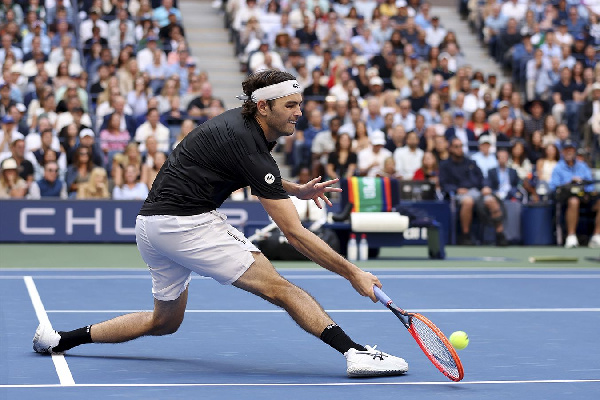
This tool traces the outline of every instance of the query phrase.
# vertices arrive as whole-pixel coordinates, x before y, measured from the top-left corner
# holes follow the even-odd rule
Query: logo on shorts
[[[293,86],[293,88],[299,89],[300,87],[298,83],[294,83]]]
[[[270,173],[269,172],[266,176],[265,174],[265,179],[264,177],[266,183],[270,184],[274,183],[275,179],[274,175]]]
[[[246,241],[241,239],[237,236],[228,230],[227,229],[227,234],[236,240],[244,244],[246,244]]]

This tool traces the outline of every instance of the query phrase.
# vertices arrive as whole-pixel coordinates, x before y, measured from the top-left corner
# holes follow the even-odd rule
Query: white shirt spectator
[[[167,152],[169,151],[169,146],[170,132],[168,128],[164,125],[159,122],[154,129],[149,122],[145,122],[137,128],[135,135],[135,140],[140,144],[139,147],[140,152],[146,151],[146,147],[145,140],[150,136],[154,136],[158,143],[157,149],[160,151]]]
[[[392,156],[392,153],[388,150],[382,147],[377,154],[374,153],[371,147],[367,148],[362,150],[358,154],[358,167],[361,171],[367,169],[376,162],[377,166],[372,167],[367,171],[367,176],[376,176],[383,170],[384,164],[385,159]]]
[[[527,11],[527,4],[520,3],[516,1],[509,0],[503,4],[501,8],[501,12],[505,17],[509,18],[514,18],[518,22],[523,20]]]
[[[396,167],[396,173],[404,180],[411,180],[418,169],[421,168],[423,155],[424,151],[417,147],[413,152],[408,146],[403,146],[405,147],[398,148],[394,151],[393,155]]]

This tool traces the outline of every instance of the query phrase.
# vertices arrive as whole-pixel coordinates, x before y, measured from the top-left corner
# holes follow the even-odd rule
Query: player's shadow
[[[254,362],[239,359],[229,362],[216,359],[187,358],[183,359],[179,358],[135,356],[105,355],[65,354],[66,359],[94,360],[94,369],[102,368],[98,365],[102,360],[127,363],[126,368],[127,373],[135,374],[137,370],[144,374],[156,372],[157,376],[166,377],[171,374],[176,377],[181,378],[188,374],[196,378],[200,376],[204,377],[209,376],[217,377],[222,376],[254,377],[273,376],[280,378],[297,379],[302,377],[321,378],[333,378],[337,379],[345,377],[343,369],[338,374],[323,370],[315,370],[314,366],[295,364],[275,364],[271,367]],[[122,370],[126,365],[119,365],[116,369]]]

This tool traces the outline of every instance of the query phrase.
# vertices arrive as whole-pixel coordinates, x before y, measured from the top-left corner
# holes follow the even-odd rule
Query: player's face
[[[295,126],[298,119],[302,114],[300,107],[302,103],[302,95],[298,94],[294,94],[275,100],[271,108],[266,107],[267,113],[266,118],[266,122],[269,132],[267,133],[268,139],[272,140],[282,136],[289,136],[293,134],[295,130]]]

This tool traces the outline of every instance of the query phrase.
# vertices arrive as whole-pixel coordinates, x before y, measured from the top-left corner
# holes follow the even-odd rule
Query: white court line
[[[144,387],[248,387],[287,387],[330,386],[414,386],[437,385],[471,385],[500,384],[504,385],[511,384],[534,384],[593,383],[600,383],[600,379],[563,379],[559,380],[507,380],[448,382],[444,381],[408,382],[341,382],[319,383],[183,383],[179,384],[175,383],[143,383],[137,384],[133,383],[129,384],[76,384],[75,387],[117,387],[122,388],[133,387],[137,388]],[[0,388],[60,388],[60,385],[44,384],[21,384],[7,385],[1,384]]]
[[[31,276],[24,276],[23,278],[33,305],[35,312],[40,323],[44,323],[51,326],[51,324],[35,284]],[[59,378],[60,385],[65,386],[70,386],[75,385],[75,383],[68,365],[63,355],[61,354],[52,354],[52,360]]]
[[[600,279],[600,273],[596,274],[511,274],[457,274],[453,275],[447,274],[378,274],[378,277],[385,279],[400,279],[404,280],[411,279],[418,279],[429,280],[439,279],[443,280],[448,279],[454,280],[461,279],[587,279]],[[100,280],[123,279],[152,279],[149,273],[135,275],[42,275],[36,275],[35,279],[54,280]],[[300,280],[340,280],[345,278],[334,274],[327,275],[323,274],[294,275],[284,273],[283,276],[289,279]],[[21,279],[21,276],[0,276],[0,280],[5,279]],[[194,275],[192,279],[207,280],[212,278]]]
[[[467,309],[457,309],[411,309],[410,312],[425,313],[525,313],[548,312],[600,312],[600,308],[512,308],[490,309],[479,308]],[[185,313],[282,313],[286,313],[286,310],[276,309],[267,309],[263,310],[251,309],[208,309],[204,310],[192,309],[187,309]],[[46,313],[117,313],[150,312],[153,310],[47,310]],[[326,313],[389,313],[388,309],[326,309]]]

